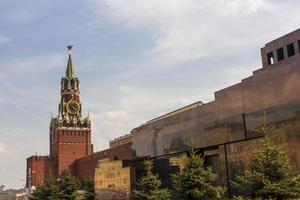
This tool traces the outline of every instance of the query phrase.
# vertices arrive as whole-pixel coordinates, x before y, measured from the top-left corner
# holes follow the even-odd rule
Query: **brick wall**
[[[89,156],[81,158],[75,161],[72,166],[72,172],[74,175],[80,179],[83,179],[89,177],[93,178],[94,176],[95,168],[98,162],[98,160],[106,158],[110,158],[125,159],[131,159],[132,157],[132,151],[131,147],[132,143],[128,143],[128,144],[123,145],[113,148],[112,148],[97,152]]]
[[[26,173],[27,179],[26,185],[29,187],[39,185],[43,183],[50,175],[55,176],[56,173],[54,168],[55,162],[55,160],[50,158],[49,156],[32,156],[28,158],[27,159],[27,169]]]

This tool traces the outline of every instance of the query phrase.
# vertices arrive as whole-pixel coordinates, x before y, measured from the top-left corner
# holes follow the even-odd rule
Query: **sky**
[[[67,60],[66,44],[73,44],[73,65],[81,83],[81,100],[85,116],[89,111],[92,121],[94,149],[98,151],[108,148],[109,140],[127,133],[132,129],[153,118],[197,101],[208,102],[214,100],[214,92],[234,84],[251,75],[254,70],[261,68],[260,49],[266,43],[294,30],[299,28],[300,17],[299,13],[300,1],[294,0],[128,0],[72,0],[68,1],[54,0],[0,0],[0,185],[4,184],[8,188],[19,188],[25,185],[26,158],[34,154],[47,155],[49,151],[49,127],[51,116],[57,116],[61,78],[65,72]]]

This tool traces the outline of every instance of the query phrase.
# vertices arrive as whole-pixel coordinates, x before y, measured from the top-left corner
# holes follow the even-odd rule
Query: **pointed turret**
[[[77,159],[88,156],[93,154],[93,146],[91,142],[91,122],[85,118],[82,117],[82,105],[80,99],[80,83],[79,79],[75,74],[72,64],[72,57],[71,55],[72,45],[67,46],[69,52],[67,65],[68,66],[63,67],[63,71],[67,67],[65,73],[61,78],[60,101],[58,105],[58,115],[54,118],[51,119],[49,134],[50,142],[50,152],[51,166],[49,167],[51,174],[55,175],[56,178],[62,177],[68,169],[72,167],[72,163],[76,161]]]
[[[67,46],[69,54],[67,66],[65,77],[65,78],[70,79],[75,78],[75,72],[73,68],[72,63],[71,51],[73,46],[71,45],[69,45]]]

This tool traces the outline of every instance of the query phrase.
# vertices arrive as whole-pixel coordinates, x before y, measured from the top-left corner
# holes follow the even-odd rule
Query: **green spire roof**
[[[69,54],[67,66],[65,77],[68,79],[75,78],[75,72],[72,65],[71,49],[73,47],[70,45],[68,46]]]

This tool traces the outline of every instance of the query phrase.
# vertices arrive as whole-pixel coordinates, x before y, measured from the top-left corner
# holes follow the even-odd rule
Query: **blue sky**
[[[261,67],[260,54],[259,50],[267,42],[298,28],[300,20],[299,10],[300,2],[295,0],[282,1],[276,0],[142,0],[81,0],[63,1],[55,0],[49,1],[27,0],[0,0],[0,143],[0,184],[4,184],[8,187],[18,188],[24,185],[26,157],[36,153],[43,155],[48,153],[48,132],[51,115],[56,115],[59,98],[60,77],[65,73],[67,58],[66,44],[74,43],[73,60],[76,72],[81,81],[81,95],[84,112],[90,111],[93,121],[93,142],[96,150],[107,149],[109,140],[128,132],[142,123],[167,112],[200,100],[206,102],[213,100],[213,92],[238,82],[242,79],[251,75],[252,71]]]

